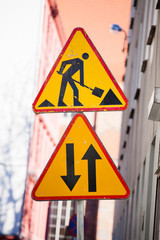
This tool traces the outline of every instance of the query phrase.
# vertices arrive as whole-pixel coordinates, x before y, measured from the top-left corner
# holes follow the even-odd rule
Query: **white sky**
[[[0,84],[1,119],[0,130],[0,184],[0,232],[4,234],[18,234],[21,216],[21,209],[25,185],[27,161],[31,127],[34,114],[32,110],[32,104],[36,90],[36,86],[38,75],[39,55],[43,14],[43,1],[35,0],[27,0],[29,1],[19,0],[9,1],[1,0],[0,4]]]

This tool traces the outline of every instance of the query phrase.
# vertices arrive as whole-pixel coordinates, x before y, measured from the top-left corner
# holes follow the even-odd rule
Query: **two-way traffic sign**
[[[38,200],[52,200],[75,199],[123,199],[129,196],[129,190],[125,182],[96,134],[84,114],[80,114],[74,116],[58,145],[37,182],[32,192],[33,199]]]

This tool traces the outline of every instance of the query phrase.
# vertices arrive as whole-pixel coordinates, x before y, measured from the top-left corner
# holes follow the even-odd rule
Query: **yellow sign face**
[[[129,190],[126,184],[117,169],[104,147],[93,130],[87,119],[84,115],[79,113],[73,118],[56,149],[37,182],[32,192],[33,199],[38,200],[52,200],[75,199],[123,199],[129,197]]]
[[[86,33],[82,28],[75,28],[73,31],[67,42],[50,72],[35,100],[33,104],[33,109],[35,113],[52,112],[87,111],[125,110],[128,106],[128,101],[103,60],[96,49]]]

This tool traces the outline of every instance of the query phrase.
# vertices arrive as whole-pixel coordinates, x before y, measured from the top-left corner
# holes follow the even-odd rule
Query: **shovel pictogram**
[[[92,91],[92,94],[100,98],[101,98],[102,94],[103,94],[104,90],[96,87],[93,89],[92,88],[85,85],[82,86]],[[79,84],[81,83],[75,80],[74,81]]]

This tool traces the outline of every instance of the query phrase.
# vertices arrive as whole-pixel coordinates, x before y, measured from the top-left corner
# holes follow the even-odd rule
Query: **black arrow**
[[[66,156],[67,162],[66,160],[67,166],[67,176],[61,176],[61,177],[66,184],[70,190],[71,192],[72,190],[76,184],[81,175],[74,175],[74,144],[72,143],[70,144],[66,144]]]
[[[89,192],[96,192],[96,162],[95,164],[96,159],[101,159],[101,158],[95,149],[92,144],[91,144],[86,152],[83,157],[82,160],[87,159],[88,161],[88,186]]]

